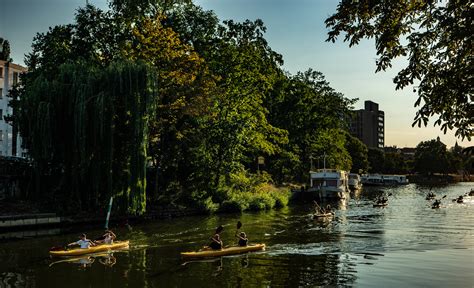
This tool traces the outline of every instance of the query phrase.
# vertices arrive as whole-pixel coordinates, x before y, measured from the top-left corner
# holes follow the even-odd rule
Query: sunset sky
[[[363,108],[365,99],[379,103],[379,108],[385,112],[385,146],[414,147],[421,141],[433,139],[439,136],[444,143],[450,147],[457,141],[462,146],[472,146],[472,142],[454,138],[454,131],[444,135],[437,127],[433,127],[434,118],[425,128],[410,127],[416,111],[413,105],[417,98],[410,88],[396,92],[392,80],[398,70],[403,66],[404,60],[396,61],[390,71],[375,73],[375,61],[376,57],[373,40],[362,41],[358,46],[349,48],[347,43],[340,41],[333,43],[325,42],[327,31],[323,21],[336,11],[338,1],[332,0],[200,0],[194,2],[208,10],[214,10],[220,20],[231,19],[237,21],[262,19],[267,27],[266,38],[273,50],[283,55],[285,63],[283,68],[292,74],[312,68],[323,73],[334,89],[349,98],[360,98],[354,108],[359,109]],[[0,15],[0,36],[10,41],[14,63],[23,64],[23,55],[31,50],[32,39],[37,32],[45,32],[51,26],[73,22],[75,10],[80,6],[85,4],[86,0],[2,0]],[[89,3],[107,10],[107,0],[90,0]]]

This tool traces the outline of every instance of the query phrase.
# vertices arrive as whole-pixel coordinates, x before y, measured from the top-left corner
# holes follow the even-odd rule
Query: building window
[[[3,130],[0,130],[0,142],[3,141]]]
[[[3,121],[3,111],[4,110],[0,109],[0,121]]]
[[[3,67],[0,67],[0,78],[3,78]]]
[[[4,98],[3,97],[3,88],[0,88],[0,99]]]

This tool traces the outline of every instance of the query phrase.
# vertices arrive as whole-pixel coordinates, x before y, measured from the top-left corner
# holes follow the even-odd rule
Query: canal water
[[[47,255],[50,246],[76,241],[79,231],[27,239],[7,240],[0,241],[0,287],[284,287],[345,286],[370,287],[474,287],[474,197],[466,197],[462,205],[450,200],[470,191],[474,183],[460,183],[431,189],[440,198],[445,195],[441,209],[432,209],[425,197],[430,188],[412,184],[401,187],[363,190],[344,203],[337,203],[336,218],[331,221],[316,221],[311,218],[313,207],[311,203],[294,205],[287,208],[260,213],[226,214],[172,219],[134,226],[131,230],[119,227],[115,230],[119,238],[131,240],[130,250],[67,261],[57,262]],[[180,252],[198,249],[207,243],[215,227],[222,224],[224,228],[222,235],[225,244],[234,244],[237,220],[243,222],[242,231],[246,232],[251,242],[267,244],[267,251],[192,262],[185,262],[179,258]],[[383,192],[389,195],[389,205],[384,208],[373,208],[373,199]],[[92,238],[101,234],[101,229],[87,233]]]

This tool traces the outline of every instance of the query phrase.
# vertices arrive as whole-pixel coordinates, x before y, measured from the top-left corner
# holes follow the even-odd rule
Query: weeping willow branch
[[[51,191],[37,191],[37,193],[50,195],[63,199],[69,199],[68,207],[76,209],[93,208],[104,204],[110,196],[118,197],[119,209],[130,214],[142,214],[146,208],[146,173],[148,138],[148,122],[155,114],[154,98],[157,97],[156,73],[143,63],[113,63],[105,69],[98,69],[85,63],[61,65],[58,75],[52,79],[38,74],[26,81],[19,112],[20,126],[32,158],[39,163],[36,167],[42,167],[38,174],[50,174],[55,184]]]

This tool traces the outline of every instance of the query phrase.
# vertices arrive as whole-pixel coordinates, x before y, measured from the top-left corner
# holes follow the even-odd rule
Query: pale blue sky
[[[411,88],[396,92],[392,80],[398,70],[402,66],[403,60],[397,61],[391,71],[375,73],[375,52],[373,40],[362,41],[359,45],[351,48],[341,41],[334,43],[325,42],[327,31],[323,21],[335,11],[338,1],[334,0],[199,0],[195,3],[207,10],[213,10],[221,20],[230,19],[237,21],[262,19],[267,27],[266,38],[273,50],[283,55],[285,69],[294,74],[298,71],[304,71],[310,68],[322,72],[332,87],[349,98],[359,98],[359,102],[355,105],[356,110],[364,107],[363,101],[370,100],[379,103],[380,109],[385,111],[385,142],[387,146],[396,145],[400,147],[414,147],[421,141],[429,140],[440,136],[441,140],[450,147],[456,142],[453,131],[445,135],[430,123],[428,127],[412,128],[411,124],[416,111],[412,104],[417,100]],[[46,32],[49,26],[72,23],[76,8],[85,4],[86,0],[1,0],[0,9],[0,36],[9,40],[12,48],[12,57],[15,63],[23,64],[23,55],[31,50],[32,39],[37,32]],[[107,0],[89,0],[90,3],[106,10]],[[457,140],[461,146],[471,146],[472,142]]]

